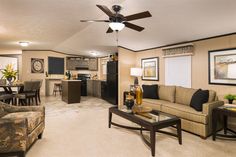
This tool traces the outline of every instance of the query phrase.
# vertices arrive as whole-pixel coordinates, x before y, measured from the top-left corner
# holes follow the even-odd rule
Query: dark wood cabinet
[[[62,83],[62,100],[67,103],[69,104],[72,103],[80,103],[81,95],[81,81],[79,80],[63,80]]]
[[[98,69],[98,59],[96,58],[90,58],[89,60],[88,69],[92,71],[97,71]]]
[[[77,57],[67,57],[66,62],[66,70],[86,70],[97,71],[98,69],[98,62],[97,58],[93,58]]]
[[[101,98],[101,80],[87,80],[87,94],[88,96],[92,96]]]

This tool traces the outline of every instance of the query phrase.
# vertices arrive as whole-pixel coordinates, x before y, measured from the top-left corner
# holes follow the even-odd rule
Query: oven
[[[89,74],[78,74],[77,77],[78,80],[81,80],[81,96],[87,96],[87,80],[90,79],[91,75]]]

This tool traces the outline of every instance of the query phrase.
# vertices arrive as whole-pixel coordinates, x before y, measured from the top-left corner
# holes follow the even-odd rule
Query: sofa
[[[177,116],[181,119],[182,129],[188,132],[201,136],[202,138],[206,138],[207,137],[211,134],[212,130],[212,110],[217,107],[224,105],[224,101],[218,101],[218,99],[216,95],[216,92],[212,90],[209,90],[209,95],[208,102],[203,104],[203,110],[201,111],[196,111],[194,108],[190,107],[190,103],[193,95],[197,90],[198,89],[187,88],[176,86],[172,86],[158,85],[157,90],[159,99],[153,99],[145,98],[144,97],[142,105],[150,107],[153,109],[158,110],[162,112]]]
[[[26,152],[30,147],[38,138],[41,140],[45,125],[45,108],[40,106],[29,106],[31,107],[25,106],[23,107],[11,106],[7,104],[0,102],[0,156],[10,156],[14,155],[15,156],[24,157]]]

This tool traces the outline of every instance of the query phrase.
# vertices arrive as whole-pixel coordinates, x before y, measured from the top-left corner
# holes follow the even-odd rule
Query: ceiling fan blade
[[[102,5],[95,5],[99,8],[106,14],[110,17],[114,15],[113,14],[110,10],[110,8],[109,10],[106,6]]]
[[[111,22],[108,20],[80,20],[80,22]]]
[[[144,11],[146,12],[143,12],[131,15],[125,17],[126,21],[130,21],[144,18],[151,17],[152,16],[149,11]]]
[[[114,31],[109,27],[106,33],[112,33]]]
[[[131,29],[141,32],[143,29],[144,31],[144,27],[141,27],[137,25],[127,22],[124,22],[125,26]]]

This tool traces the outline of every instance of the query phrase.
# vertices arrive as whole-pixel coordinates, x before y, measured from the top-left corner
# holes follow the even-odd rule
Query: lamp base
[[[134,81],[134,85],[138,85],[139,84],[138,81],[138,77],[135,77]]]

